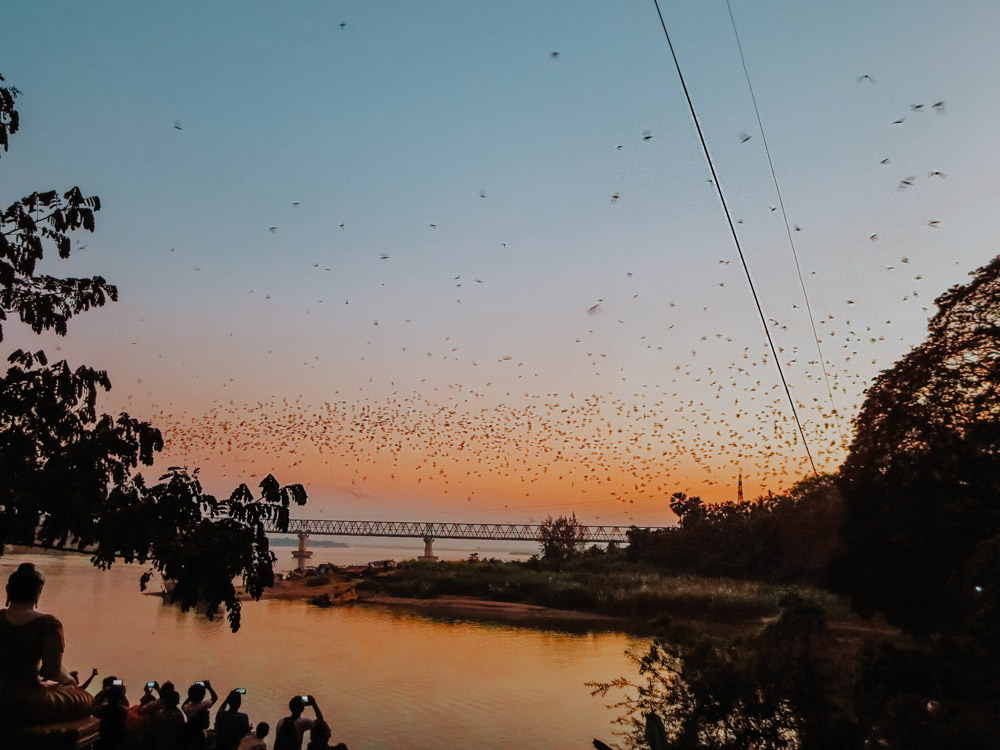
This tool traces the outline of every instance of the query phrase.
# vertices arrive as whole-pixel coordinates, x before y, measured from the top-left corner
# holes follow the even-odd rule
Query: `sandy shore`
[[[418,599],[377,595],[360,599],[358,603],[369,606],[398,607],[423,614],[450,619],[465,619],[501,622],[525,625],[569,627],[608,630],[626,630],[630,620],[596,613],[556,609],[520,603],[493,601],[461,596],[444,596],[431,599]]]
[[[422,599],[366,594],[357,597],[354,581],[335,581],[319,586],[308,586],[303,579],[276,581],[274,586],[265,590],[261,599],[273,599],[291,601],[307,601],[317,596],[328,595],[334,605],[345,604],[398,608],[438,618],[500,622],[530,626],[575,628],[625,631],[629,623],[627,619],[594,613],[556,609],[519,603],[493,601],[463,596],[444,596],[432,599]]]
[[[298,600],[307,601],[317,596],[328,595],[332,601],[343,600],[356,600],[355,581],[339,581],[335,580],[321,586],[312,586],[306,585],[306,579],[295,579],[291,580],[276,580],[273,586],[264,590],[261,599],[292,600]],[[245,593],[241,594],[241,598],[249,598]]]

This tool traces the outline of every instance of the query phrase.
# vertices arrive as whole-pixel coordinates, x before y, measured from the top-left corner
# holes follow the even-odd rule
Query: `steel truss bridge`
[[[542,525],[531,524],[438,522],[291,519],[286,533],[314,535],[393,537],[405,537],[426,539],[469,539],[523,541],[539,541]],[[584,543],[627,543],[627,531],[633,527],[613,526],[580,526],[581,535],[580,540]],[[276,532],[276,528],[271,523],[266,530]],[[655,527],[647,530],[656,531],[666,527]]]

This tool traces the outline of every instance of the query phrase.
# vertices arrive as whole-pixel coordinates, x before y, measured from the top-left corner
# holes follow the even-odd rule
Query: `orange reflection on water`
[[[195,680],[210,679],[222,695],[236,687],[248,688],[243,706],[253,720],[275,722],[286,713],[290,696],[312,693],[334,729],[334,738],[356,749],[450,747],[506,748],[514,744],[556,749],[586,747],[593,737],[610,738],[611,715],[583,684],[590,680],[608,680],[628,672],[624,648],[643,643],[618,633],[578,634],[466,622],[443,622],[397,611],[361,606],[319,609],[300,602],[267,601],[245,605],[242,630],[233,635],[223,620],[210,621],[138,593],[138,569],[121,566],[106,572],[96,571],[83,556],[33,555],[0,558],[0,576],[5,577],[24,558],[35,561],[48,578],[40,606],[63,620],[67,639],[66,664],[84,674],[95,665],[103,676],[113,674],[125,680],[131,701],[136,701],[146,680],[173,680],[182,691]]]

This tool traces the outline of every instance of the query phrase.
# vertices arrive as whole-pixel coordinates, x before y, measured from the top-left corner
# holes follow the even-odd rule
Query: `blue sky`
[[[762,333],[652,2],[552,2],[78,4],[11,2],[0,30],[0,72],[18,89],[22,126],[1,162],[0,200],[74,183],[103,200],[97,232],[55,273],[103,274],[121,286],[121,302],[76,320],[66,340],[40,342],[71,359],[107,367],[115,385],[106,406],[155,419],[174,440],[170,458],[201,466],[207,481],[222,493],[239,477],[274,471],[283,482],[305,478],[317,508],[331,513],[512,518],[577,506],[607,518],[665,523],[663,494],[677,488],[727,498],[741,469],[751,493],[777,487],[806,469],[804,454],[789,429]],[[930,300],[997,253],[992,185],[1000,160],[992,79],[1000,61],[994,37],[1000,10],[995,3],[733,1],[733,9],[794,235],[845,423],[869,379],[922,339]],[[768,317],[822,469],[835,469],[842,457],[792,261],[725,2],[666,2],[662,7]],[[578,475],[572,492],[541,472],[547,460],[539,445],[559,450]],[[369,408],[411,421],[358,432]],[[414,482],[430,452],[441,462],[437,481]],[[490,444],[483,435],[511,422],[518,441]],[[310,420],[328,401],[344,404],[317,432]],[[630,437],[652,445],[639,461],[626,455]],[[504,460],[519,469],[517,486],[499,480]],[[32,335],[12,332],[4,346],[38,345]],[[255,424],[252,437],[230,443],[239,421]],[[482,451],[470,456],[460,431],[468,429]],[[545,489],[521,492],[526,475]]]

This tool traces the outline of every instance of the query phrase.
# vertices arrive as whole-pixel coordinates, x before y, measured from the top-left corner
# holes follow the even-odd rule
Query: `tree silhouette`
[[[584,530],[574,514],[569,517],[563,516],[553,519],[550,514],[541,525],[539,531],[539,542],[541,546],[543,559],[558,565],[568,560],[576,554],[583,542]]]
[[[10,367],[0,381],[0,552],[5,544],[42,545],[90,552],[95,566],[108,567],[118,560],[150,565],[140,582],[144,587],[154,570],[176,581],[171,596],[186,609],[201,602],[211,618],[223,604],[234,632],[240,625],[240,604],[233,579],[241,579],[254,599],[273,581],[273,556],[263,529],[266,522],[287,530],[290,503],[304,504],[306,495],[302,485],[281,486],[271,475],[262,480],[258,499],[244,483],[221,501],[203,491],[195,471],[173,466],[151,487],[137,471],[139,464],[150,467],[164,446],[160,432],[150,424],[123,413],[116,417],[98,413],[98,397],[112,386],[106,372],[83,366],[72,368],[65,360],[50,365],[44,352],[16,350],[8,358]],[[15,316],[37,334],[47,330],[66,336],[68,320],[79,313],[117,299],[117,289],[103,278],[61,278],[35,273],[47,247],[54,247],[60,258],[68,258],[72,250],[71,231],[93,231],[100,201],[75,187],[64,193],[36,192],[14,203],[0,214],[0,342],[9,316]],[[6,152],[10,138],[19,128],[15,88],[0,86],[0,147]]]
[[[951,289],[936,300],[939,310],[929,324],[929,338],[876,380],[856,421],[856,435],[839,480],[847,505],[842,537],[847,550],[838,567],[839,585],[851,594],[855,608],[865,615],[881,610],[890,622],[917,634],[969,634],[983,641],[1000,642],[997,582],[1000,578],[1000,301],[1000,256],[974,273],[971,282]]]
[[[728,638],[713,637],[679,624],[668,625],[664,633],[651,641],[647,650],[625,652],[636,666],[639,680],[623,677],[604,683],[588,683],[594,695],[616,697],[609,707],[620,713],[613,721],[624,748],[678,750],[778,750],[790,748],[840,748],[860,746],[849,715],[833,700],[832,638],[821,607],[792,593],[783,598],[780,616],[756,632]]]
[[[655,531],[633,528],[628,531],[627,555],[630,560],[653,565],[676,574],[690,574],[825,585],[831,560],[838,547],[837,531],[842,520],[843,502],[832,474],[805,477],[780,495],[769,494],[755,499],[706,504],[698,497],[675,491],[671,497],[670,508],[679,518],[679,526]]]

